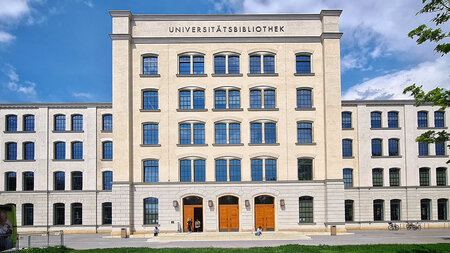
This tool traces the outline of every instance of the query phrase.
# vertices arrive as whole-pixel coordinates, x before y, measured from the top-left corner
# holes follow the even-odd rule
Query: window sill
[[[161,147],[161,144],[140,144],[140,147]]]
[[[298,107],[294,109],[297,111],[316,111],[316,108],[315,107],[307,108],[298,108]]]
[[[105,162],[109,161],[113,161],[113,159],[101,159],[101,161],[105,161]]]
[[[401,154],[400,156],[371,156],[371,158],[402,158]]]
[[[5,162],[34,162],[37,160],[33,159],[31,160],[2,160]]]
[[[393,128],[386,127],[376,128],[372,128],[371,126],[370,130],[401,130],[401,127]]]
[[[342,159],[355,159],[355,157],[354,156],[351,156],[347,157],[342,157]]]
[[[294,73],[294,76],[315,76],[315,73]]]
[[[203,147],[208,146],[208,144],[177,144],[177,147]]]
[[[426,130],[441,129],[448,129],[448,127],[417,127],[418,130]]]
[[[447,158],[450,156],[448,155],[424,155],[426,156],[422,155],[419,155],[418,158]]]
[[[215,143],[211,145],[214,146],[244,146],[244,144],[242,143],[230,144],[226,143],[228,144],[218,144]]]
[[[280,143],[248,143],[248,146],[280,146]]]
[[[85,160],[83,159],[52,159],[52,161],[57,162],[81,162]]]
[[[352,128],[342,128],[342,130],[354,130],[353,126]]]
[[[207,109],[178,109],[175,111],[180,112],[205,112],[209,110]]]
[[[99,132],[104,133],[111,133],[114,131],[110,130],[102,130]]]
[[[64,130],[65,131],[59,131],[53,130],[52,133],[84,133],[84,131],[82,130],[78,131],[66,130],[68,131]]]
[[[159,109],[141,109],[138,111],[143,112],[161,112],[161,110]]]
[[[297,147],[298,146],[314,146],[317,144],[315,142],[307,143],[297,143],[299,142],[295,143]]]
[[[2,131],[6,134],[10,134],[19,133],[36,133],[36,131]]]
[[[316,225],[316,223],[314,222],[310,223],[312,222],[299,222],[298,225]]]
[[[250,77],[259,77],[268,76],[272,77],[279,76],[279,74],[277,73],[247,73],[247,76]]]
[[[248,108],[248,111],[279,111],[279,108]]]
[[[241,73],[237,74],[211,74],[212,77],[241,77],[244,75]]]
[[[159,74],[140,74],[139,76],[142,78],[157,78],[162,76]]]
[[[176,74],[177,77],[207,77],[207,74]]]
[[[212,109],[212,111],[218,111],[216,112],[225,111],[243,111],[243,108],[235,108],[231,109]]]

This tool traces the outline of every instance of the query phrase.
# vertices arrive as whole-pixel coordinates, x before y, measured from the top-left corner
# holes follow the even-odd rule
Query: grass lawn
[[[412,252],[416,253],[423,252],[450,252],[450,244],[424,244],[406,245],[402,244],[398,245],[392,244],[387,245],[357,245],[335,246],[313,246],[289,245],[276,247],[254,248],[237,249],[229,248],[225,249],[219,248],[177,248],[163,249],[141,248],[119,248],[84,250],[77,250],[65,248],[58,248],[52,247],[43,249],[35,248],[28,249],[20,252],[33,253],[62,253],[81,252],[92,253],[96,252],[105,253],[139,253],[143,252],[168,253],[191,253],[195,252],[204,253],[216,253],[220,252],[235,253],[248,253],[271,252],[283,253],[286,252],[319,252],[323,253],[340,252],[384,252],[398,252],[405,253]]]

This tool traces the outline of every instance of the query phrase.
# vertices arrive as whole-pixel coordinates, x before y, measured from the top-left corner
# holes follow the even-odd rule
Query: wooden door
[[[219,231],[239,231],[239,205],[220,205],[219,210]]]
[[[256,205],[255,206],[255,231],[260,225],[263,229],[263,231],[274,231],[275,227],[274,205],[275,204],[258,204]]]
[[[193,229],[194,225],[194,206],[184,206],[183,211],[183,231],[186,232],[188,231],[188,227],[187,223],[189,217],[190,218],[192,222],[191,229]]]

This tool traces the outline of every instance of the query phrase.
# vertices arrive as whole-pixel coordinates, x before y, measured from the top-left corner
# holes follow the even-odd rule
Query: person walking
[[[188,232],[192,232],[192,221],[189,217],[187,221],[187,226]]]
[[[197,218],[194,224],[195,230],[195,232],[200,232],[201,223]]]

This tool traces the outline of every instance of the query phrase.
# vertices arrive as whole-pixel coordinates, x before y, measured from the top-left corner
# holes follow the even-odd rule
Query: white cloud
[[[342,98],[346,100],[356,100],[391,99],[412,99],[409,95],[401,94],[404,88],[415,83],[419,85],[423,85],[424,90],[428,91],[437,87],[448,89],[450,89],[450,75],[449,77],[450,62],[445,58],[439,58],[434,61],[430,61],[422,63],[410,69],[399,71],[393,73],[380,76],[363,82],[350,88],[343,94]]]
[[[28,81],[20,82],[19,76],[16,71],[14,67],[8,64],[3,64],[2,68],[2,72],[6,75],[7,79],[8,80],[5,80],[7,89],[12,92],[18,93],[32,97],[36,96],[36,85],[34,82]]]
[[[31,10],[29,4],[30,1],[24,0],[1,0],[0,3],[0,21],[6,23],[16,22],[16,21],[29,14]]]
[[[84,1],[84,4],[91,8],[95,7],[93,6],[95,5],[91,2],[93,1]]]
[[[73,96],[77,98],[81,98],[90,99],[94,96],[93,95],[89,93],[73,93]]]
[[[12,35],[6,32],[2,31],[0,31],[0,43],[8,43],[15,39],[15,36]]]

